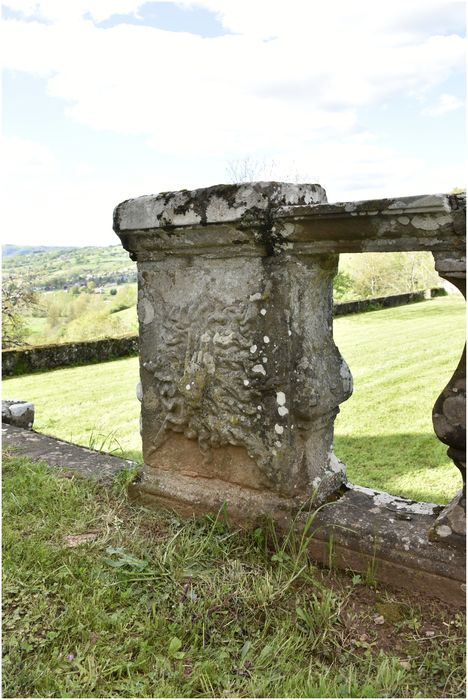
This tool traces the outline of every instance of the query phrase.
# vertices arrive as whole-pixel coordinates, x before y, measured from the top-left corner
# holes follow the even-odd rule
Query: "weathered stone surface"
[[[375,580],[442,599],[455,604],[464,605],[466,598],[465,573],[465,553],[462,547],[447,546],[445,539],[438,542],[428,538],[428,532],[443,507],[428,503],[420,503],[397,497],[375,490],[348,484],[343,496],[319,509],[307,527],[312,536],[309,545],[310,555],[326,564],[373,574]],[[295,526],[306,525],[307,515],[301,515]]]
[[[282,226],[284,237],[303,252],[372,252],[428,250],[433,251],[451,251],[463,256],[465,249],[466,201],[465,195],[422,195],[389,199],[371,200],[308,206],[286,206],[278,209],[275,215],[275,224]]]
[[[466,530],[466,344],[460,361],[451,379],[436,401],[432,414],[434,430],[441,441],[448,446],[447,453],[461,472],[463,480],[463,489],[443,511],[429,530],[429,537],[433,540],[444,541],[447,545],[456,547],[463,551],[465,546]],[[466,298],[466,260],[465,256],[452,251],[434,252],[435,266],[439,274],[457,287]]]
[[[122,239],[138,260],[142,429],[145,470],[140,489],[166,500],[172,498],[176,489],[182,502],[184,491],[202,507],[219,507],[228,500],[234,510],[244,509],[244,497],[253,501],[251,516],[256,515],[260,499],[281,500],[283,508],[294,510],[315,492],[318,502],[326,498],[343,483],[343,468],[332,452],[333,422],[339,404],[349,396],[353,387],[350,374],[332,339],[332,282],[337,268],[337,255],[299,256],[283,251],[272,226],[263,219],[280,203],[316,201],[326,196],[320,187],[257,183],[253,186],[233,186],[226,188],[167,195],[124,203],[116,209],[120,228],[138,224],[145,233],[130,232]],[[210,231],[210,247],[191,245],[190,228],[201,216],[206,225],[211,215],[226,221],[240,218],[253,247],[245,256],[227,257],[225,247],[218,244],[226,229]],[[161,226],[186,221],[189,231],[180,228],[171,232],[171,241],[178,254],[157,256],[167,244]],[[276,251],[265,258],[264,248]],[[166,198],[168,210],[162,208]]]
[[[308,184],[302,185],[273,182],[257,182],[240,185],[220,185],[191,191],[185,190],[141,197],[124,201],[117,206],[114,212],[114,229],[121,237],[126,231],[149,230],[193,226],[234,222],[250,225],[253,220],[261,221],[273,210],[285,205],[307,205],[326,201],[326,191],[319,185]]]
[[[34,421],[35,409],[33,404],[29,402],[21,400],[12,399],[10,400],[2,400],[2,422],[17,426],[21,428],[32,429]]]

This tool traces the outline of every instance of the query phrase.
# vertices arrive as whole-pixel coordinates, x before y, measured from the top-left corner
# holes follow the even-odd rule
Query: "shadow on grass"
[[[393,494],[419,500],[440,503],[447,503],[461,486],[460,473],[446,454],[447,447],[440,442],[433,433],[403,433],[402,434],[350,436],[336,434],[334,444],[335,453],[346,465],[348,479],[354,483],[387,491]]]

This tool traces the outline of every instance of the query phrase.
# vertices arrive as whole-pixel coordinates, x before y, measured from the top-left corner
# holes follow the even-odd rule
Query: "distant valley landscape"
[[[136,307],[136,265],[120,245],[101,247],[62,247],[2,245],[3,260],[2,264],[4,295],[8,295],[9,290],[20,299],[21,313],[21,321],[14,345],[37,345],[97,339],[105,337],[114,337],[137,332]],[[21,304],[26,292],[27,303]]]

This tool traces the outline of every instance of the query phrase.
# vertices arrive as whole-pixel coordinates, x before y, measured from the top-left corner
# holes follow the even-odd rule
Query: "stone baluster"
[[[448,446],[447,454],[453,461],[462,474],[463,482],[463,487],[447,507],[441,513],[429,533],[431,540],[440,540],[456,546],[463,547],[466,530],[466,345],[459,363],[451,379],[438,398],[433,408],[433,424],[435,432],[439,439]],[[457,287],[466,298],[466,258],[459,253],[439,252],[434,254],[436,271],[444,278]]]

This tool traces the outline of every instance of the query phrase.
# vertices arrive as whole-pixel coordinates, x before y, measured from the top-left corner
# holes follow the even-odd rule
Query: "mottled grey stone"
[[[329,205],[321,186],[258,182],[147,196],[123,202],[114,211],[114,228],[132,257],[138,261],[142,435],[145,467],[140,489],[159,499],[180,501],[197,509],[220,507],[225,502],[240,503],[238,489],[253,491],[262,509],[275,508],[278,497],[284,510],[291,513],[311,498],[316,505],[329,498],[344,482],[344,468],[333,454],[333,422],[340,405],[352,392],[351,374],[332,339],[332,284],[341,250],[406,250],[460,247],[463,197],[431,195]]]
[[[141,198],[120,204],[115,213],[116,227],[124,243],[138,261],[142,430],[145,470],[139,488],[166,499],[188,500],[199,507],[220,508],[226,500],[235,509],[242,499],[239,489],[253,498],[251,515],[256,515],[261,502],[265,514],[279,502],[290,513],[314,495],[319,503],[337,490],[344,481],[344,469],[333,453],[333,421],[340,403],[352,393],[351,375],[332,338],[332,285],[338,262],[337,255],[295,255],[270,220],[280,205],[323,201],[326,195],[320,186],[258,183]],[[219,225],[209,226],[213,218]],[[201,230],[202,241],[195,240]]]
[[[4,422],[21,428],[32,429],[35,411],[33,403],[21,400],[12,399],[10,400],[2,400],[2,422]]]
[[[466,344],[460,361],[453,375],[435,403],[432,416],[434,429],[440,440],[448,446],[447,454],[454,462],[460,471],[463,479],[463,488],[446,507],[429,530],[429,536],[432,541],[443,541],[449,546],[456,547],[463,551],[465,546],[466,528]],[[466,298],[466,257],[453,251],[434,252],[435,266],[440,275],[456,286]]]

